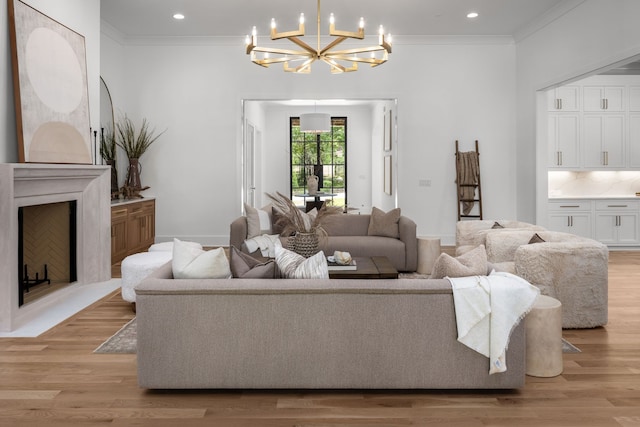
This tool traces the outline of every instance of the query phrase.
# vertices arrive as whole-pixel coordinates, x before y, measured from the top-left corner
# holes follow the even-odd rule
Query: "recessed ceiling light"
[[[467,14],[467,18],[474,19],[472,18],[476,18],[480,15],[476,12],[471,12]]]
[[[173,16],[174,19],[178,20],[182,20],[186,17],[182,14],[180,13],[175,13]]]

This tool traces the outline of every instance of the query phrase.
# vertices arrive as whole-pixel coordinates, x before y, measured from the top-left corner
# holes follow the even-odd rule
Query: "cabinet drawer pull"
[[[581,206],[577,205],[561,205],[560,208],[578,208]]]
[[[607,205],[608,208],[626,208],[629,206],[627,205]]]

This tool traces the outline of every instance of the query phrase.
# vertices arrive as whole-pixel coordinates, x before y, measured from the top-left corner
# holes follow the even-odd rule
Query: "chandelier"
[[[329,19],[329,35],[336,38],[326,46],[321,48],[320,39],[320,0],[317,0],[317,48],[315,49],[301,39],[305,34],[305,20],[304,13],[300,14],[298,30],[277,33],[275,18],[271,22],[271,40],[287,39],[301,48],[301,50],[273,48],[274,47],[257,47],[257,31],[254,25],[251,35],[247,35],[245,41],[246,53],[251,55],[251,61],[258,65],[265,67],[277,63],[283,63],[284,71],[298,73],[310,73],[312,64],[319,60],[329,65],[331,73],[351,72],[358,70],[358,63],[365,63],[375,67],[386,62],[391,51],[392,39],[390,34],[385,36],[383,26],[380,25],[378,35],[378,45],[368,47],[339,50],[333,50],[336,46],[348,39],[364,40],[364,19],[360,18],[359,27],[357,32],[340,31],[335,29],[335,18],[332,12]]]

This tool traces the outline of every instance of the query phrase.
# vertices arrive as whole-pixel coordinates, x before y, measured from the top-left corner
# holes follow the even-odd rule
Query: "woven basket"
[[[296,232],[296,234],[289,238],[289,249],[307,258],[312,256],[319,252],[319,240],[318,235],[314,232]]]

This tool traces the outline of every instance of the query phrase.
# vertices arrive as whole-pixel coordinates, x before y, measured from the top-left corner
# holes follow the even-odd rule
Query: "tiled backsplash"
[[[635,193],[640,191],[640,171],[582,171],[578,172],[570,171],[550,171],[548,174],[548,194],[549,198],[566,197],[635,197]]]

